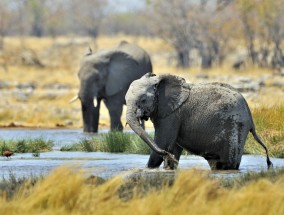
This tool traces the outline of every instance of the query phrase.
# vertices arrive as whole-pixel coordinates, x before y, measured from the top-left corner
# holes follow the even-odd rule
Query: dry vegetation
[[[136,43],[152,53],[167,52],[170,48],[158,39],[121,36],[117,36],[113,38],[106,37],[98,38],[95,43],[89,38],[59,38],[55,39],[45,38],[7,38],[5,41],[5,48],[0,55],[0,82],[4,83],[4,87],[0,87],[1,98],[0,105],[0,126],[6,126],[10,124],[37,127],[51,127],[69,125],[76,127],[81,127],[81,112],[79,103],[69,104],[68,101],[77,93],[79,86],[79,82],[77,76],[80,60],[83,55],[89,46],[94,49],[109,48],[113,47],[123,40]],[[104,106],[101,116],[101,125],[105,126],[109,123],[108,114]],[[37,65],[36,58],[45,66],[43,67]],[[20,85],[29,85],[22,87]],[[67,122],[72,121],[72,123]]]
[[[94,49],[109,48],[115,46],[119,41],[124,40],[138,44],[150,53],[153,63],[155,73],[159,74],[168,73],[180,75],[186,78],[189,82],[215,81],[222,81],[227,82],[241,76],[253,78],[267,75],[271,75],[274,71],[266,70],[260,70],[256,68],[246,68],[245,70],[237,72],[228,67],[219,68],[203,71],[197,68],[185,69],[177,69],[173,63],[169,63],[170,56],[173,53],[171,48],[161,40],[156,38],[136,37],[119,35],[114,37],[99,37],[95,42],[86,37],[76,38],[60,37],[55,39],[47,38],[21,38],[13,37],[5,39],[5,44],[4,49],[0,54],[0,86],[1,99],[0,104],[0,126],[15,125],[19,125],[35,127],[54,127],[59,126],[82,127],[80,105],[79,103],[68,104],[68,100],[76,94],[79,87],[79,83],[76,75],[79,67],[80,60],[85,51],[89,46]],[[283,88],[276,88],[272,85],[277,81],[277,77],[266,80],[268,87],[262,88],[257,92],[247,96],[250,105],[253,109],[260,106],[272,106],[280,103],[283,98]],[[103,107],[101,118],[101,127],[108,126],[109,120],[107,110]],[[200,75],[208,75],[208,80],[195,78]],[[38,59],[43,66],[37,64]]]
[[[3,193],[0,199],[0,211],[4,214],[69,214],[174,214],[260,214],[284,214],[284,207],[283,203],[284,199],[284,183],[283,173],[272,179],[258,179],[252,180],[244,185],[231,188],[224,188],[218,180],[208,179],[207,174],[195,170],[178,172],[178,176],[172,186],[164,186],[158,189],[150,189],[146,192],[140,192],[144,189],[136,184],[137,189],[127,190],[127,187],[122,188],[123,181],[121,177],[117,177],[102,184],[96,182],[96,178],[90,180],[86,180],[82,172],[77,170],[62,167],[52,172],[49,176],[37,183],[33,186],[31,181],[21,188],[12,198],[7,199]],[[126,192],[134,192],[131,198],[124,199]]]

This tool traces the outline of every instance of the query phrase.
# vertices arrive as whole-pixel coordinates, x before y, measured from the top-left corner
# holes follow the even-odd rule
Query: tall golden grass
[[[254,183],[250,183],[241,188],[226,189],[220,186],[219,182],[208,178],[206,174],[194,170],[179,172],[178,176],[175,182],[172,186],[166,186],[160,190],[153,189],[143,196],[136,193],[133,198],[127,201],[119,198],[118,191],[123,182],[121,177],[117,177],[106,182],[100,185],[91,184],[86,182],[83,172],[65,167],[60,167],[54,171],[44,179],[36,184],[35,187],[25,186],[11,199],[7,200],[3,194],[0,198],[0,208],[1,214],[58,214],[62,215],[67,214],[181,214],[228,214],[232,215],[237,214],[256,214],[260,215],[265,214],[284,214],[284,177],[283,175],[274,182],[264,179],[259,179]]]
[[[279,103],[271,107],[265,106],[263,105],[257,108],[252,109],[252,113],[255,124],[256,130],[259,135],[268,148],[270,153],[272,157],[277,157],[284,158],[284,126],[283,122],[284,116],[284,103]],[[265,154],[265,152],[253,138],[251,134],[250,136],[249,134],[247,142],[245,146],[245,152],[253,154]]]

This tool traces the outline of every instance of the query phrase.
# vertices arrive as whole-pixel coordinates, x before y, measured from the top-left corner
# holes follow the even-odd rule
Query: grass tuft
[[[105,144],[102,144],[104,149],[102,150],[105,151],[110,152],[121,153],[126,152],[131,146],[131,134],[127,133],[120,132],[116,131],[113,131],[103,135],[102,140],[102,142]]]
[[[83,139],[76,143],[69,146],[65,146],[61,147],[60,151],[76,151],[97,152],[97,151],[104,152],[118,153],[141,154],[150,154],[150,149],[148,145],[139,137],[133,133],[126,133],[115,131],[109,132],[93,138],[91,139]]]
[[[81,141],[80,139],[79,145],[80,145],[82,150],[86,152],[95,152],[96,150],[95,145],[94,147],[94,142],[87,139],[82,139]]]
[[[29,139],[9,140],[1,140],[0,138],[0,151],[2,155],[5,150],[13,151],[15,153],[34,153],[35,155],[39,155],[40,151],[41,152],[51,151],[53,146],[54,146],[54,141],[50,140],[45,140],[41,138],[37,138],[33,139]]]

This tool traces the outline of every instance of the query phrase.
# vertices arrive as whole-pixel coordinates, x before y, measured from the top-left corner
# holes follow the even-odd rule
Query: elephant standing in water
[[[103,100],[109,112],[111,123],[111,130],[122,130],[123,128],[121,121],[122,110],[125,103],[125,95],[132,81],[138,79],[147,73],[152,73],[152,64],[149,56],[142,48],[124,41],[122,41],[117,47],[107,50],[102,50],[94,54],[91,52],[85,55],[82,61],[78,75],[80,82],[80,89],[78,94],[74,98],[70,100],[72,102],[79,98],[81,102],[84,132],[98,132],[99,116],[99,112],[101,100]]]
[[[164,168],[175,169],[183,149],[205,158],[212,169],[238,169],[240,164],[246,139],[249,132],[251,132],[256,140],[266,151],[268,167],[272,166],[266,146],[261,141],[257,135],[250,110],[247,103],[241,94],[237,90],[226,84],[217,83],[197,84],[187,84],[184,79],[177,76],[169,75],[156,76],[152,74],[146,74],[141,78],[133,82],[130,86],[126,95],[127,111],[127,122],[134,131],[149,145],[152,150],[147,166],[150,168],[156,168],[160,166],[164,159]],[[140,127],[140,120],[147,120],[149,117],[152,121],[155,129],[155,135],[154,140]]]

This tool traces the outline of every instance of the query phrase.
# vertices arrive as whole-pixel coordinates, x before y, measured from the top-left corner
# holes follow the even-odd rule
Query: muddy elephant
[[[134,131],[149,145],[152,150],[148,162],[147,167],[152,168],[158,168],[164,160],[164,168],[171,169],[176,168],[183,149],[205,158],[212,169],[238,169],[240,164],[246,139],[249,132],[251,132],[257,142],[266,150],[267,162],[268,167],[272,166],[266,146],[261,141],[257,135],[251,113],[247,103],[243,96],[237,90],[226,84],[218,83],[196,84],[189,84],[181,77],[170,75],[166,75],[156,76],[152,74],[147,74],[132,83],[126,95],[127,111],[127,122]],[[147,120],[149,117],[153,123],[155,131],[154,141],[141,127],[140,120]]]
[[[123,108],[123,104],[125,104],[125,95],[131,82],[139,78],[145,74],[152,72],[152,64],[149,55],[141,48],[133,44],[131,44],[125,41],[121,41],[115,48],[107,50],[102,50],[95,53],[90,52],[86,54],[82,60],[78,74],[80,82],[80,88],[79,92],[70,102],[80,99],[82,112],[84,132],[98,132],[100,103],[103,100],[109,112],[111,124],[111,130],[122,130],[123,128],[121,121],[121,117]]]

